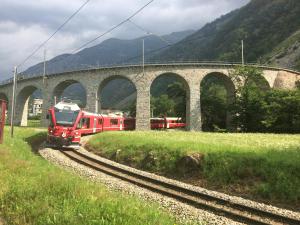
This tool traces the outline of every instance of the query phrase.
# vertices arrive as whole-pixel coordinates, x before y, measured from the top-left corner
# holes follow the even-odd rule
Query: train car
[[[180,117],[160,117],[156,118],[152,118],[150,119],[150,123],[151,129],[171,129],[184,128],[186,125],[182,120]],[[134,130],[135,128],[135,118],[124,118],[124,130]]]
[[[183,128],[187,125],[182,121],[182,118],[178,117],[159,117],[157,118],[151,118],[151,129],[170,129]]]
[[[111,114],[99,114],[87,112],[80,109],[77,104],[73,103],[61,102],[48,110],[47,118],[49,119],[49,123],[47,139],[48,145],[58,147],[68,146],[78,148],[80,143],[81,136],[91,134],[107,131],[135,130],[135,118],[128,117],[123,117],[123,115]],[[151,118],[151,129],[168,129],[184,127],[186,123],[182,123],[180,118],[174,118],[167,117],[163,118]]]
[[[66,146],[79,145],[80,140],[81,136],[81,131],[78,129],[76,129],[80,119],[81,119],[83,113],[80,109],[77,104],[69,103],[64,103],[60,102],[53,107],[48,110],[47,118],[49,121],[47,140],[48,145],[58,146],[58,147],[62,146]]]
[[[131,117],[125,117],[124,120],[124,130],[135,130],[135,126],[136,122],[135,124],[136,119]]]
[[[97,114],[84,111],[79,108],[77,104],[72,103],[60,102],[53,107],[48,110],[49,127],[48,128],[47,142],[49,145],[60,146],[58,147],[65,146],[78,147],[80,142],[81,136],[84,135],[96,133],[104,131],[111,131],[124,130],[124,119],[122,116],[110,114],[109,115]]]

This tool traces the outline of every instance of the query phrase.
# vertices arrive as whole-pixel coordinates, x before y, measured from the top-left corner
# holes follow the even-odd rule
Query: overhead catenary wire
[[[175,43],[171,43],[167,41],[163,41],[168,44],[167,45],[156,49],[145,52],[145,56],[148,55],[155,54],[153,53],[159,52],[163,50],[173,46],[173,45],[181,43],[190,42],[196,39],[199,39],[199,37],[195,37],[197,38],[189,38]],[[131,19],[141,11],[152,2],[155,0],[151,0],[153,1],[149,1],[148,3],[138,10],[132,15],[114,27],[120,26],[121,23],[129,22],[134,25],[141,30],[149,34],[149,33],[153,34],[153,33],[137,24],[131,20]],[[137,58],[141,57],[141,53],[137,55],[132,57],[126,58],[128,59],[123,59],[118,62],[116,62],[108,65],[112,65],[123,64],[127,62],[129,62]],[[53,61],[47,61],[48,65],[49,66],[55,62]],[[91,65],[91,68],[96,68],[96,66],[95,65]],[[92,42],[90,40],[89,42],[84,45],[86,45]],[[153,35],[160,37],[159,35]],[[104,34],[100,35],[103,36]],[[110,31],[112,29],[111,27]],[[109,32],[104,32],[107,33]],[[48,74],[49,75],[52,73]]]
[[[197,37],[193,38],[188,38],[188,39],[186,38],[182,40],[181,40],[178,42],[173,43],[169,45],[163,46],[149,51],[145,52],[145,56],[153,54],[157,52],[159,52],[163,50],[171,47],[176,45],[180,45],[185,43],[189,43],[194,41],[197,40],[198,40],[202,37]],[[124,60],[120,61],[119,60],[116,64],[115,62],[116,66],[118,64],[129,62],[133,60],[141,57],[141,54],[138,54],[138,55],[131,57],[128,58]]]
[[[75,17],[75,15],[79,13],[91,0],[88,0],[82,4],[76,11],[61,24],[47,39],[43,42],[27,57],[17,66],[20,67],[26,62],[33,56],[34,56],[37,51],[38,51],[50,41],[55,35],[56,34],[73,18]]]
[[[127,22],[138,14],[145,8],[153,2],[155,0],[152,0],[150,1],[142,7],[140,8],[136,11],[130,16],[124,20],[122,21],[118,24],[112,27],[103,33],[94,38],[82,45],[74,51],[73,50],[73,54],[90,44],[95,41],[109,33],[121,26],[125,23]]]
[[[154,33],[144,28],[131,20],[128,20],[128,22],[129,22],[139,29],[144,32],[148,35],[153,35],[157,37],[162,41],[166,43],[168,45],[172,45],[172,43],[161,36]]]
[[[153,2],[155,0],[151,0],[151,1],[144,5],[127,18],[118,24],[114,26],[105,32],[82,45],[80,47],[73,51],[73,53],[69,56],[66,58],[70,57],[78,51],[95,41],[109,33],[120,26],[127,22],[138,14],[145,8]],[[55,61],[47,61],[48,67],[51,66],[54,62]]]

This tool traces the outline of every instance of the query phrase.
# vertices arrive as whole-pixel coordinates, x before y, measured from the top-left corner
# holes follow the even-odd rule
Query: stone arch
[[[161,77],[169,75],[176,77],[185,84],[187,88],[189,88],[188,81],[184,75],[174,72],[170,72],[172,71],[168,72],[163,72],[151,77],[150,84],[150,90],[153,84],[153,82]]]
[[[163,84],[164,86],[164,88],[168,88],[163,83],[174,82],[179,82],[184,85],[183,86],[185,97],[183,100],[185,105],[185,109],[182,115],[185,119],[187,124],[187,128],[191,127],[190,126],[189,122],[190,120],[190,111],[189,107],[190,95],[190,87],[188,82],[185,77],[177,73],[173,72],[164,72],[152,78],[150,88],[150,97],[156,93],[152,93],[156,91],[157,90],[153,89],[155,84],[158,82],[162,82],[162,86]],[[153,116],[153,114],[151,111],[150,115]],[[173,78],[174,80],[175,81],[171,81]]]
[[[97,93],[98,98],[97,103],[97,107],[99,112],[103,112],[105,109],[118,110],[124,111],[128,107],[133,107],[136,105],[137,91],[136,85],[129,77],[122,75],[113,75],[108,77],[101,81],[98,88]],[[136,109],[133,113],[128,113],[132,116],[135,116]]]
[[[30,97],[35,91],[40,90],[41,92],[41,89],[36,86],[32,85],[29,85],[21,89],[16,96],[15,115],[15,122],[13,122],[17,125],[23,126],[27,126],[28,112],[28,106]]]
[[[225,87],[226,93],[226,103],[227,107],[233,103],[235,99],[235,86],[233,82],[230,78],[230,77],[223,73],[219,72],[212,72],[207,74],[206,74],[201,81],[200,85],[200,89],[201,89],[200,93],[204,94],[203,91],[205,91],[204,88],[208,89],[211,84],[211,83],[215,83]],[[224,119],[223,123],[226,129],[228,130],[232,130],[234,129],[232,123],[232,116],[228,109],[227,110],[224,114]],[[202,127],[205,122],[204,109],[205,109],[203,105],[204,103],[202,97],[204,97],[203,95],[200,99],[201,103],[202,125]],[[209,87],[205,87],[206,84]]]
[[[294,89],[298,87],[296,86],[300,84],[300,75],[300,74],[295,73],[281,70],[282,71],[278,71],[275,78],[273,86],[274,89],[284,89],[288,90],[289,89]],[[297,84],[298,82],[299,84]]]
[[[257,76],[245,81],[245,85],[246,85],[251,82],[254,82],[262,91],[266,91],[271,89],[270,83],[268,81],[262,74],[261,76]]]
[[[70,99],[72,101],[79,104],[83,109],[86,105],[87,101],[87,94],[86,89],[82,83],[74,79],[69,79],[71,80],[65,80],[59,83],[54,87],[53,92],[51,98],[51,102],[52,100],[54,104],[64,99],[62,99],[64,96],[64,92],[69,89],[72,93],[68,96]],[[83,97],[82,95],[83,93]]]

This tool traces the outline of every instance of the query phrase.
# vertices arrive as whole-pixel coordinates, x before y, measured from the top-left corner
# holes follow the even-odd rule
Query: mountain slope
[[[264,61],[265,61],[270,65],[282,67],[294,68],[300,71],[300,28],[297,32],[293,33],[290,37],[286,39],[278,45],[276,47],[272,52],[264,56]]]
[[[275,49],[278,44],[288,38],[300,28],[300,1],[296,0],[253,0],[245,6],[226,15],[221,17],[213,22],[206,25],[201,29],[163,52],[158,56],[153,59],[168,60],[213,60],[232,61],[239,62],[241,57],[241,50],[240,43],[243,38],[245,46],[245,58],[247,62],[257,62],[265,55]]]
[[[136,63],[141,61],[141,57],[135,57],[141,55],[142,51],[142,39],[145,38],[145,46],[146,60],[153,55],[147,53],[159,48],[165,47],[169,45],[154,35],[149,35],[149,36],[137,38],[132,40],[123,40],[114,38],[108,39],[97,45],[92,47],[86,48],[79,52],[75,54],[66,54],[60,55],[52,59],[47,62],[47,74],[51,74],[56,73],[73,70],[84,69],[90,68],[96,66],[119,65],[123,63]],[[163,40],[164,39],[171,43],[175,43],[181,40],[195,31],[191,30],[185,30],[187,31],[176,32],[163,36]],[[42,62],[29,68],[23,72],[24,74],[35,75],[43,73],[43,64]]]
[[[164,38],[175,44],[166,49],[156,53],[147,55],[147,53],[155,49],[166,46],[166,43],[153,36],[146,37],[146,60],[162,61],[177,60],[215,60],[241,62],[241,40],[244,39],[245,49],[245,58],[246,62],[255,62],[292,68],[300,70],[300,0],[253,0],[242,8],[235,10],[204,26],[204,27],[190,35],[191,31],[185,32],[174,33]],[[96,46],[85,49],[74,55],[62,55],[52,59],[48,65],[48,73],[60,72],[75,69],[82,69],[87,68],[91,65],[114,65],[124,62],[134,63],[139,62],[141,57],[133,58],[141,53],[141,37],[133,40],[127,40],[109,39]],[[126,97],[130,95],[135,96],[133,87],[129,88],[122,88],[127,85],[122,81],[115,80],[106,87],[106,93],[102,93],[102,107],[108,107],[119,106],[126,107],[126,101],[130,102],[133,97]],[[41,74],[42,68],[41,64],[28,69],[25,73],[37,73]],[[163,88],[167,82],[162,80],[154,94],[158,94],[163,92]]]

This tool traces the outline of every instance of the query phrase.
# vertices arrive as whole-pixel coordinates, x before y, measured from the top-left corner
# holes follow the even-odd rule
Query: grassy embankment
[[[28,122],[27,126],[30,127],[41,127],[40,122],[41,124],[40,120],[36,120],[28,119],[28,120],[27,124]]]
[[[168,215],[158,209],[157,205],[150,203],[139,201],[138,199],[115,192],[110,192],[103,185],[93,183],[64,171],[52,165],[31,151],[31,145],[38,145],[45,137],[45,133],[26,128],[15,128],[15,139],[8,138],[8,129],[6,129],[5,143],[0,146],[0,217],[4,218],[8,224],[39,224],[43,225],[48,224],[122,224],[174,224],[174,220]]]
[[[277,204],[282,204],[286,206],[299,207],[300,203],[300,135],[254,134],[231,134],[209,133],[167,132],[108,132],[99,134],[93,137],[86,146],[91,150],[97,152],[101,155],[132,166],[153,172],[170,176],[175,176],[186,181],[206,187],[230,193],[234,193],[240,195]],[[197,159],[198,164],[190,169],[188,163],[193,164],[189,158]]]

